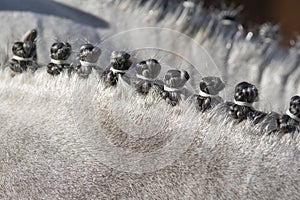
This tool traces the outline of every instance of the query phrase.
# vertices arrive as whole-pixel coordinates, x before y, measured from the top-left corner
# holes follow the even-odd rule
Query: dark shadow
[[[55,16],[72,20],[81,24],[92,26],[98,28],[107,28],[109,27],[109,23],[104,20],[90,14],[60,3],[49,0],[1,0],[0,5],[0,11],[28,11],[37,13],[42,14]]]

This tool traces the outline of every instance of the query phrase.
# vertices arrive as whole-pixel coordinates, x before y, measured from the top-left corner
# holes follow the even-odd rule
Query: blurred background
[[[245,24],[246,26],[269,21],[275,23],[279,23],[280,27],[281,35],[282,33],[281,44],[288,45],[290,40],[295,38],[300,32],[300,0],[221,0],[223,1],[217,0],[204,0],[206,7],[214,6],[215,7],[220,8],[222,3],[226,3],[226,5],[230,5],[232,3],[236,5],[236,6],[241,5],[245,6],[241,13],[241,19]]]

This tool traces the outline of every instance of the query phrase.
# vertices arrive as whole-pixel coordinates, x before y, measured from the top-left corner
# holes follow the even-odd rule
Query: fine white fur
[[[45,68],[39,69],[35,74],[25,73],[11,77],[7,67],[0,74],[0,199],[298,199],[300,194],[299,133],[282,135],[278,133],[266,135],[260,132],[248,122],[235,123],[218,109],[204,114],[199,113],[187,101],[174,108],[168,105],[153,92],[146,96],[139,95],[121,81],[117,88],[106,88],[95,72],[87,79],[62,74],[56,77],[48,75]],[[40,14],[12,12],[0,12],[1,18],[12,20],[15,24],[3,23],[7,31],[1,37],[2,43],[7,37],[11,41],[15,40],[8,32],[18,33],[20,38],[25,28],[31,28],[27,19],[40,28],[38,47],[39,59],[44,63],[51,61],[48,56],[51,43],[51,36],[58,34],[62,37],[73,32],[76,37],[89,37],[93,40],[100,40],[101,35],[108,35],[133,28],[152,25],[180,30],[189,30],[184,23],[181,7],[174,13],[168,13],[164,20],[157,21],[160,12],[159,3],[147,3],[141,7],[134,1],[120,1],[96,3],[92,0],[72,1],[62,1],[92,13],[110,22],[110,28],[94,28],[54,16],[44,16]],[[284,109],[290,97],[299,91],[298,67],[294,69],[294,63],[298,58],[294,51],[288,54],[282,52],[275,43],[269,50],[276,52],[270,64],[264,68],[261,80],[254,80],[260,70],[257,66],[264,60],[266,55],[256,55],[256,43],[242,39],[236,42],[228,62],[228,69],[223,71],[222,62],[224,44],[217,34],[210,38],[206,37],[211,18],[206,21],[192,37],[208,50],[222,72],[228,75],[228,89],[225,96],[230,101],[230,88],[238,81],[257,81],[262,96],[260,108],[271,111],[267,104],[272,104],[272,109],[279,111]],[[100,60],[99,65],[103,68],[107,67],[105,51],[118,50],[128,47],[127,43],[138,43],[148,38],[134,37],[134,40],[118,41],[118,45],[106,45]],[[179,47],[175,45],[173,49],[193,55],[198,50],[189,46]],[[201,75],[212,75],[208,69]],[[237,69],[239,73],[230,73],[230,69]],[[0,55],[4,57],[8,54],[3,50]],[[156,40],[172,44],[173,41]],[[80,42],[74,41],[76,49]],[[199,15],[205,15],[198,10]],[[159,31],[155,36],[160,37]],[[254,67],[248,68],[249,64]]]

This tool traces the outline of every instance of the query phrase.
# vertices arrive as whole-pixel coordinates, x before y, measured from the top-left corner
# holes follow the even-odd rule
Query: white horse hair
[[[287,134],[274,133],[269,135],[260,132],[247,121],[237,124],[224,113],[216,109],[206,113],[198,113],[194,107],[187,102],[182,102],[179,106],[173,107],[169,106],[154,93],[150,93],[146,96],[136,94],[134,90],[121,82],[116,87],[106,88],[96,73],[92,73],[88,79],[62,74],[54,77],[49,75],[44,67],[33,73],[24,73],[11,77],[9,68],[6,67],[8,51],[4,46],[0,51],[3,69],[0,74],[0,199],[299,199],[300,190],[299,133]],[[52,42],[51,37],[57,36],[61,41],[70,40],[76,50],[82,42],[74,39],[86,37],[94,44],[102,39],[103,42],[98,45],[103,52],[98,63],[103,69],[108,66],[108,54],[113,50],[132,50],[132,46],[137,47],[132,51],[137,59],[159,58],[163,68],[181,68],[180,62],[169,63],[175,58],[183,62],[183,67],[193,73],[194,79],[207,75],[221,75],[227,83],[227,89],[223,97],[231,101],[233,85],[240,81],[249,81],[258,86],[260,93],[260,104],[255,106],[261,110],[282,112],[288,104],[289,98],[299,92],[300,74],[298,48],[295,44],[287,54],[280,48],[275,39],[264,41],[243,29],[237,29],[232,36],[228,36],[231,32],[221,26],[216,17],[217,11],[208,12],[199,5],[170,3],[164,7],[165,1],[122,0],[105,2],[89,0],[59,0],[64,3],[95,15],[108,22],[109,27],[94,27],[60,17],[40,13],[12,11],[0,11],[0,20],[4,31],[0,38],[1,44],[19,39],[26,30],[34,27],[39,31],[37,49],[39,63],[44,66],[50,61],[49,48]],[[27,0],[37,6],[72,13],[70,9],[56,2],[48,1],[39,2]],[[164,45],[170,49],[137,48],[141,44],[148,45],[147,41],[158,41],[154,46]],[[148,26],[174,29],[190,36],[186,37],[169,29],[145,29],[137,31],[132,28]],[[190,45],[194,42],[199,43],[211,55],[213,62],[204,50]],[[190,89],[196,93],[198,85],[197,81],[190,83]],[[21,7],[16,0],[9,0],[16,8]],[[131,29],[127,34],[116,34]],[[204,63],[195,63],[202,59]],[[179,37],[174,41],[174,35]],[[166,35],[170,37],[168,42]]]

